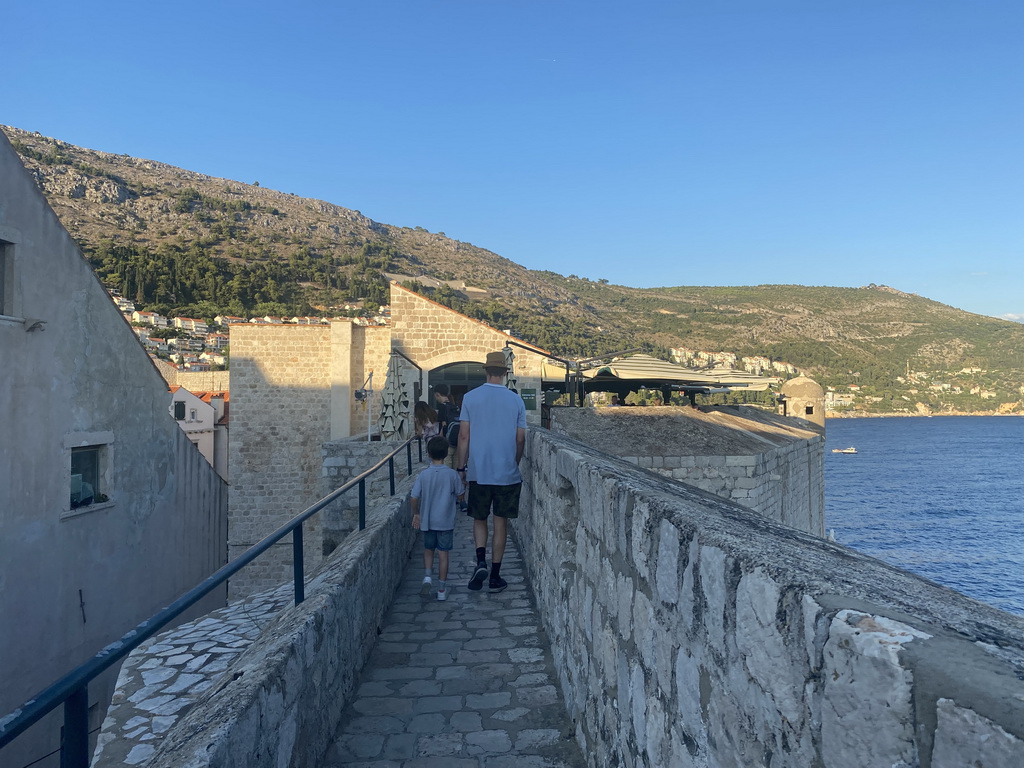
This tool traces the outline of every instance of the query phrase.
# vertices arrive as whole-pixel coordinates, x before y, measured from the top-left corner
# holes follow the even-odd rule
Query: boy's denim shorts
[[[424,549],[430,550],[449,551],[453,549],[453,530],[439,531],[433,530],[423,531],[424,541]]]

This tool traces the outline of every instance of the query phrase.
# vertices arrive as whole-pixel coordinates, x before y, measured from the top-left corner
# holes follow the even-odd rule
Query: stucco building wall
[[[225,562],[226,490],[223,482],[169,416],[166,384],[4,137],[0,136],[0,231],[7,293],[0,325],[0,563],[0,718],[190,588]],[[71,450],[94,445],[99,449],[101,479],[94,504],[71,509]],[[56,747],[61,716],[59,711],[5,748],[0,763],[23,766]],[[90,687],[91,725],[96,727],[109,698],[113,675]],[[205,608],[223,601],[223,594],[211,598]]]

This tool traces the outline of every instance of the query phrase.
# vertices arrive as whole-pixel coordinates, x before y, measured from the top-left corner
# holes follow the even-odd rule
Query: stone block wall
[[[155,366],[169,386],[177,385],[193,392],[229,391],[230,385],[230,370],[202,372],[182,371],[161,360],[152,360]]]
[[[1006,768],[1024,765],[1024,620],[983,605],[876,560],[769,520],[731,502],[669,480],[554,433],[531,429],[523,467],[526,478],[521,515],[513,526],[551,643],[562,689],[584,753],[593,768],[657,768],[663,766],[745,766],[849,768],[929,765],[936,768],[971,765]]]
[[[659,474],[691,485],[747,507],[771,519],[820,536],[824,535],[824,488],[821,467],[824,445],[823,437],[815,437],[808,440],[771,448],[760,454],[733,456],[674,456],[670,455],[623,457],[626,461]]]
[[[371,441],[359,436],[324,444],[321,451],[323,457],[322,480],[318,498],[322,498],[375,465],[398,446],[396,442]],[[324,519],[322,529],[322,553],[326,557],[350,534],[358,528],[359,497],[357,488],[352,488],[322,512]],[[390,492],[390,482],[387,468],[383,468],[366,480],[365,491],[368,505],[374,499],[387,497]],[[396,456],[394,462],[396,481],[408,476],[408,454],[403,451]],[[413,475],[423,468],[418,444],[412,444]]]
[[[232,438],[229,445],[229,464],[231,473],[229,537],[229,560],[234,558],[320,498],[321,445],[330,439],[330,375],[331,335],[329,326],[252,326],[236,325],[232,327]],[[276,557],[266,556],[231,580],[229,594],[235,598],[291,579],[291,540],[275,546]],[[305,529],[304,552],[309,570],[321,560],[322,544],[319,519],[315,518]]]
[[[397,285],[391,284],[391,301],[393,325],[393,337],[397,348],[427,371],[453,363],[468,361],[483,361],[487,353],[502,349],[512,337]],[[536,354],[516,345],[513,349],[515,356],[514,373],[520,388],[534,388],[540,393],[544,352],[538,349]],[[529,422],[540,423],[540,408],[534,411],[526,411]]]
[[[824,433],[798,419],[791,419],[750,407],[706,406],[697,409],[676,407],[578,408],[551,408],[551,430],[579,440],[603,452],[609,452],[634,465],[738,503],[773,520],[816,535],[824,536],[825,520],[824,483]]]

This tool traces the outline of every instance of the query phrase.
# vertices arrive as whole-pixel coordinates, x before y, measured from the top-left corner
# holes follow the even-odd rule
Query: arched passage
[[[437,385],[443,383],[449,385],[451,398],[459,405],[466,392],[486,382],[486,374],[480,361],[462,361],[452,363],[430,370],[428,378],[428,400],[433,403],[433,391]]]

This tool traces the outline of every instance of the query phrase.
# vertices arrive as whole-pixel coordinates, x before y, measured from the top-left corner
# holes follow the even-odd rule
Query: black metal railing
[[[288,534],[292,533],[295,605],[305,599],[302,533],[302,524],[354,487],[358,488],[359,505],[358,520],[359,529],[364,530],[366,521],[366,480],[385,465],[389,467],[390,495],[396,494],[394,458],[405,449],[408,475],[413,474],[412,443],[417,442],[420,464],[423,459],[422,440],[414,437],[407,440],[373,466],[315,503],[162,610],[133,629],[28,701],[16,713],[0,720],[0,750],[60,704],[64,704],[64,733],[61,748],[61,768],[88,768],[90,760],[88,728],[88,683],[126,656],[139,645],[165,628],[170,622],[256,559]]]

